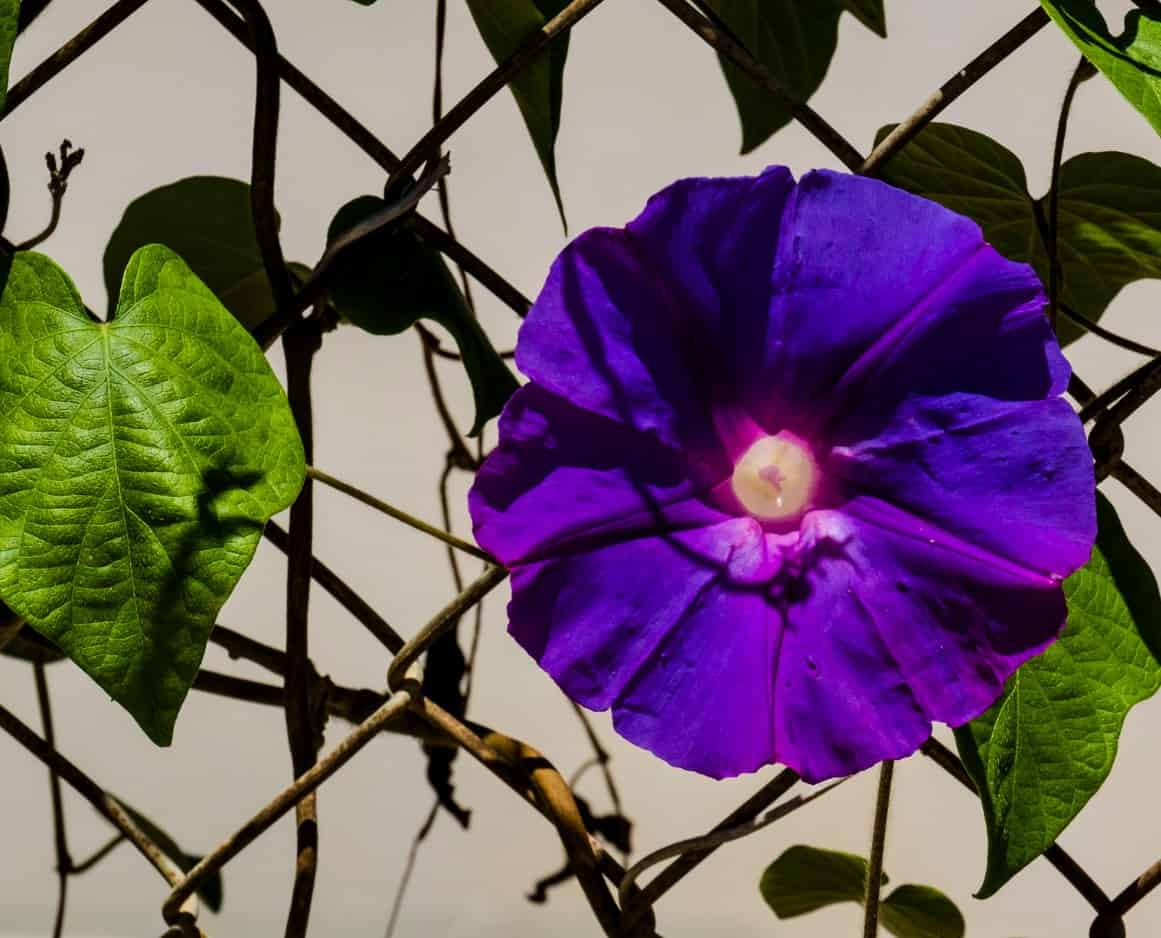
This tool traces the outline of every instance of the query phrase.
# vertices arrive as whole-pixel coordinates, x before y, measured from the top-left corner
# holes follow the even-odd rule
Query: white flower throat
[[[817,489],[818,473],[816,465],[807,445],[796,436],[783,432],[776,435],[763,437],[755,441],[736,464],[731,481],[733,493],[750,514],[762,520],[785,521],[795,519],[807,510]]]

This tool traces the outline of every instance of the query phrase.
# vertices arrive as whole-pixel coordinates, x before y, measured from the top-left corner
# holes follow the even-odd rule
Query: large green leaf
[[[0,112],[3,109],[8,88],[9,68],[14,44],[19,28],[20,0],[0,0]]]
[[[849,854],[796,844],[788,849],[766,868],[760,882],[760,891],[778,918],[787,919],[807,914],[832,905],[851,902],[863,906],[869,865],[863,858]],[[930,887],[907,884],[899,887],[880,902],[880,919],[882,926],[899,938],[963,938],[965,927],[963,918],[957,907],[942,893]],[[885,874],[881,881],[888,882]]]
[[[881,35],[887,34],[882,0],[707,0],[707,4],[750,53],[770,71],[799,100],[806,102],[822,84],[837,46],[838,22],[845,9],[866,25]],[[792,113],[724,57],[719,58],[742,123],[742,153],[749,153],[792,120]]]
[[[1126,16],[1124,30],[1120,36],[1113,36],[1097,6],[1090,0],[1041,0],[1043,7],[1082,52],[1114,85],[1127,100],[1146,117],[1155,130],[1161,133],[1161,15],[1136,8]]]
[[[1139,157],[1117,152],[1079,154],[1063,164],[1060,179],[1058,248],[1061,267],[1061,300],[1091,320],[1098,320],[1122,288],[1137,280],[1161,278],[1161,167]],[[1048,259],[1042,235],[1049,214],[1047,196],[1036,200],[1029,194],[1023,167],[1016,155],[985,135],[949,124],[933,124],[926,128],[883,167],[882,177],[892,184],[934,200],[979,222],[988,241],[1007,257],[1032,264],[1046,283],[1048,278]],[[1082,335],[1080,329],[1061,316],[1060,339],[1066,343]],[[893,127],[880,129],[877,140],[881,140]]]
[[[275,301],[264,268],[254,228],[249,185],[236,179],[200,176],[186,178],[143,194],[129,205],[104,251],[104,277],[111,310],[117,299],[121,276],[134,252],[147,244],[162,243],[176,252],[244,325],[251,330],[274,311]],[[295,263],[291,271],[302,279],[307,269]]]
[[[551,43],[546,52],[524,68],[511,82],[511,88],[549,182],[563,223],[565,216],[556,169],[555,144],[561,121],[564,70],[567,57],[569,37],[567,32]],[[524,41],[538,31],[568,5],[569,0],[468,0],[468,6],[485,43],[498,65],[510,57]]]
[[[998,702],[981,717],[955,732],[960,753],[981,794],[989,840],[987,868],[979,896],[990,896],[1054,842],[1101,786],[1111,770],[1123,722],[1130,708],[1154,694],[1161,685],[1161,597],[1151,569],[1127,539],[1112,505],[1098,493],[1098,540],[1090,562],[1065,582],[1069,621],[1060,639],[1041,655],[1022,666],[1010,680]]]
[[[478,433],[486,422],[498,414],[518,384],[471,312],[456,281],[439,253],[424,243],[412,228],[405,225],[383,230],[346,249],[335,259],[331,299],[340,314],[362,329],[377,335],[395,335],[412,327],[421,318],[439,323],[455,338],[472,386],[476,409],[473,434]],[[339,210],[329,228],[328,239],[331,243],[355,225],[384,208],[384,201],[370,195],[355,199]]]
[[[129,711],[156,744],[169,744],[177,713],[196,675],[214,619],[252,558],[266,520],[292,503],[305,477],[303,449],[285,396],[258,346],[178,256],[155,244],[136,252],[127,267],[115,317],[108,324],[90,321],[71,281],[50,259],[36,254],[17,254],[0,305],[0,495],[0,598],[61,649]]]

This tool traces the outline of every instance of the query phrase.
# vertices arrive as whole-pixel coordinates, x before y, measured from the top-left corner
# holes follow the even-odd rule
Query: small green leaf
[[[1099,320],[1119,291],[1136,280],[1161,278],[1161,168],[1143,158],[1116,152],[1078,154],[1063,164],[1060,179],[1058,250],[1061,267],[1061,301],[1093,321]],[[1042,234],[1049,216],[1048,198],[1034,199],[1028,192],[1023,166],[1012,152],[983,134],[949,124],[931,124],[883,167],[882,178],[894,185],[936,201],[979,222],[987,240],[1008,258],[1032,264],[1043,281],[1048,282],[1048,258]],[[1063,315],[1058,325],[1062,343],[1068,344],[1084,333]],[[882,140],[893,127],[881,128],[876,141]]]
[[[216,615],[251,560],[266,520],[292,503],[304,480],[304,455],[287,400],[257,344],[172,251],[154,244],[135,253],[126,270],[116,315],[108,324],[90,321],[71,281],[51,260],[39,254],[17,253],[0,305],[0,493],[0,598],[63,651],[130,712],[155,743],[169,744],[177,714],[196,674]]]
[[[566,33],[551,43],[545,53],[523,69],[511,83],[511,88],[551,187],[562,221],[566,224],[556,167],[555,144],[561,121],[564,71],[570,36]],[[483,39],[497,64],[509,58],[525,40],[541,29],[568,5],[569,0],[468,0],[468,7]]]
[[[777,916],[784,919],[800,916],[837,903],[854,902],[862,905],[864,901],[868,868],[866,860],[855,855],[796,844],[789,848],[767,867],[760,881],[761,894]]]
[[[844,9],[842,0],[708,0],[708,5],[751,53],[801,101],[807,101],[822,83],[837,46],[838,21]],[[742,123],[742,153],[749,153],[792,120],[791,112],[724,57],[719,58]]]
[[[154,842],[160,849],[183,873],[188,873],[203,857],[186,853],[171,836],[161,829],[148,818],[118,799],[117,803],[123,808],[140,830]],[[223,904],[224,894],[221,872],[217,871],[208,876],[197,889],[197,894],[213,912],[220,912]]]
[[[343,251],[335,260],[331,298],[338,312],[357,326],[375,335],[395,335],[412,327],[421,317],[443,325],[456,341],[472,386],[476,409],[472,435],[478,434],[486,422],[496,416],[518,385],[468,307],[457,282],[438,252],[426,245],[411,227],[404,225],[382,231]],[[385,202],[371,195],[355,199],[339,210],[329,228],[328,241],[332,242],[362,220],[383,209]]]
[[[778,918],[787,919],[807,914],[832,905],[850,902],[864,905],[868,862],[860,856],[801,845],[788,849],[767,868],[760,881],[760,891]],[[899,938],[963,938],[965,926],[963,918],[956,906],[942,893],[928,886],[902,885],[895,890],[880,904],[880,919],[883,926]],[[884,884],[889,880],[884,873],[881,880]]]
[[[20,0],[0,0],[0,112],[4,107],[8,86],[9,70],[13,48],[19,29],[20,13]]]
[[[1055,841],[1097,791],[1111,771],[1123,722],[1130,708],[1153,695],[1161,685],[1161,596],[1150,568],[1128,540],[1112,505],[1098,492],[1098,539],[1090,562],[1065,582],[1069,621],[1060,639],[1041,655],[1022,666],[1010,680],[998,702],[977,720],[955,731],[959,751],[981,794],[989,842],[987,871],[978,896],[989,897]]]
[[[104,257],[104,279],[111,309],[117,298],[121,276],[134,252],[148,244],[164,244],[184,259],[194,273],[250,331],[274,311],[275,302],[263,264],[254,228],[249,184],[230,178],[201,176],[186,178],[143,194],[130,204],[107,245]],[[302,280],[309,271],[301,265],[291,264],[292,274]]]
[[[1080,50],[1113,84],[1118,90],[1150,123],[1157,132],[1161,134],[1161,16],[1136,8],[1126,15],[1123,34],[1113,37],[1104,18],[1092,0],[1041,0],[1043,7]]]
[[[945,894],[931,887],[907,883],[895,889],[880,905],[880,920],[883,927],[899,938],[963,938],[966,928],[965,920],[958,908]]]
[[[883,38],[887,37],[887,27],[884,6],[884,0],[843,0],[844,7],[864,25]]]

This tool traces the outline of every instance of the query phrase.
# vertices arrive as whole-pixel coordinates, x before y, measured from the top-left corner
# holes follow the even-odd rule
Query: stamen
[[[751,446],[737,463],[731,481],[734,494],[749,513],[762,520],[779,521],[792,520],[802,515],[808,509],[817,489],[817,467],[806,443],[796,436],[785,431],[773,436],[762,437]]]

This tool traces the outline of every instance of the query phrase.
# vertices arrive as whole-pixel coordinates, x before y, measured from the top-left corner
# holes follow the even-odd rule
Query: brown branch
[[[0,705],[0,729],[13,738],[31,754],[53,770],[103,817],[123,834],[168,883],[174,885],[182,881],[182,875],[161,850],[132,820],[117,800],[106,792],[86,774],[36,734],[6,708]],[[191,892],[186,894],[174,905],[171,923],[196,917],[196,903]],[[191,900],[189,906],[185,905],[187,899]]]
[[[408,681],[408,672],[425,650],[447,629],[454,625],[464,613],[476,605],[508,576],[508,571],[498,566],[490,566],[483,573],[421,628],[416,634],[398,653],[388,669],[388,686],[397,693]]]
[[[1015,26],[946,82],[911,115],[882,140],[857,170],[864,175],[877,175],[886,163],[954,101],[1047,25],[1051,20],[1043,8],[1037,7]]]
[[[309,601],[312,570],[313,514],[313,483],[309,475],[290,512],[286,612],[285,720],[295,779],[303,775],[315,764],[320,741],[316,725],[312,691],[315,674],[309,658]],[[311,388],[312,365],[322,340],[317,311],[313,319],[296,324],[282,336],[287,370],[287,394],[308,463],[313,460],[313,422]],[[296,805],[296,861],[294,883],[285,938],[306,938],[317,871],[319,834],[316,795],[312,792]]]
[[[386,172],[390,173],[400,165],[400,159],[364,125],[290,62],[279,55],[276,65],[281,78],[306,101]],[[415,215],[411,223],[422,239],[465,270],[477,281],[517,314],[523,317],[531,302],[489,265],[450,235],[422,216]],[[196,0],[199,4],[235,38],[247,48],[253,48],[243,21],[221,0]]]
[[[788,89],[783,83],[725,30],[688,5],[687,0],[658,0],[663,5],[697,35],[722,56],[738,67],[740,71],[779,101],[801,125],[852,171],[857,171],[863,164],[863,158],[856,148],[820,115]]]
[[[407,642],[364,600],[332,570],[317,558],[312,559],[312,579],[324,589],[393,654],[398,652]],[[269,522],[264,532],[265,538],[285,553],[289,550],[289,538],[286,532],[274,522]]]
[[[652,906],[668,891],[712,854],[718,848],[713,847],[700,851],[686,853],[675,860],[653,879],[624,911],[625,928],[631,931],[650,911]],[[713,834],[736,828],[751,821],[768,808],[798,782],[800,776],[786,768],[711,830]]]
[[[865,886],[863,938],[877,938],[887,825],[894,772],[894,761],[888,760],[882,763],[880,768],[873,824],[872,839]]]
[[[412,528],[443,542],[450,547],[460,550],[486,562],[495,563],[494,558],[480,548],[420,519],[349,484],[314,467],[308,465],[307,472],[309,478],[320,482]]]
[[[50,793],[52,809],[56,870],[58,878],[58,900],[52,938],[58,938],[62,935],[67,902],[68,880],[74,868],[68,845],[66,823],[63,804],[60,776],[56,766],[49,764]],[[56,738],[49,691],[44,663],[37,660],[33,665],[38,703],[46,745],[52,750],[56,750]]]
[[[162,908],[166,922],[173,924],[180,919],[182,905],[197,889],[206,878],[219,870],[328,779],[360,751],[388,724],[402,715],[410,702],[410,694],[403,692],[392,697],[307,772],[284,790],[221,845],[201,861],[183,878],[179,878],[173,891]]]

